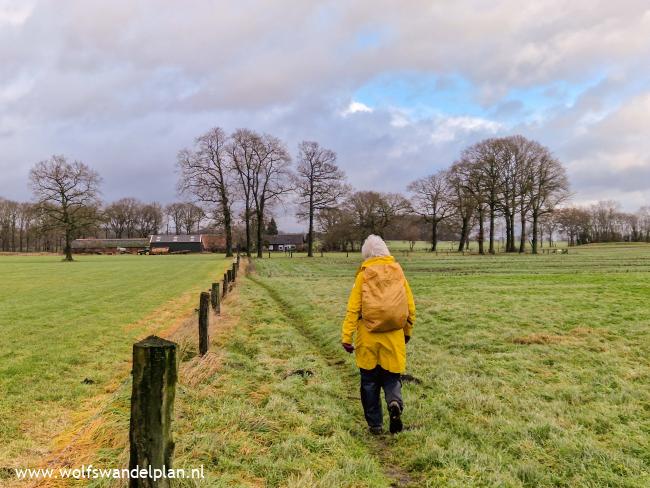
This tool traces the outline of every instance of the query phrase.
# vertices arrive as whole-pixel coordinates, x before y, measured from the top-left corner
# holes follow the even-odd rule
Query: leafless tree
[[[66,261],[72,261],[71,242],[78,231],[100,220],[96,210],[99,205],[99,186],[101,179],[98,173],[79,161],[69,162],[62,156],[56,155],[48,160],[39,162],[31,169],[29,177],[32,191],[35,197],[38,209],[45,214],[55,227],[61,229],[65,237],[65,243],[64,252]]]
[[[421,178],[410,183],[407,188],[413,197],[411,198],[415,212],[425,218],[431,225],[431,251],[436,251],[438,240],[438,224],[450,216],[454,208],[451,196],[451,189],[449,184],[448,173],[444,170],[423,178]]]
[[[458,252],[462,251],[468,246],[469,242],[472,220],[474,216],[477,205],[476,199],[470,190],[469,174],[464,167],[464,163],[459,161],[453,164],[448,173],[448,183],[450,188],[451,198],[454,208],[454,214],[460,222],[460,230]]]
[[[216,211],[221,214],[226,240],[226,256],[232,256],[233,252],[232,225],[232,208],[234,196],[233,192],[234,182],[229,171],[227,146],[229,142],[226,134],[222,129],[217,127],[196,138],[194,149],[185,149],[179,152],[177,164],[180,170],[180,176],[178,188],[181,193],[191,195],[199,201],[217,207]]]
[[[252,249],[251,233],[251,224],[252,210],[254,205],[253,200],[253,187],[255,179],[257,161],[255,155],[255,147],[258,143],[259,135],[248,129],[237,129],[231,136],[230,142],[226,148],[229,158],[229,166],[239,184],[239,189],[244,209],[245,234],[246,244],[246,252],[249,257]]]
[[[134,198],[128,197],[116,201],[107,206],[104,212],[104,218],[110,229],[117,238],[127,237],[129,238],[134,236],[136,229],[139,209],[141,202]]]
[[[387,228],[392,224],[394,220],[401,216],[413,212],[410,203],[406,198],[399,194],[393,193],[382,193],[371,191],[359,191],[352,194],[345,202],[345,209],[353,216],[354,228],[356,231],[356,237],[358,241],[362,241],[368,234],[376,234],[384,237]]]
[[[569,185],[565,170],[561,163],[551,156],[549,149],[540,147],[531,165],[530,170],[529,206],[532,217],[533,234],[532,239],[532,251],[534,255],[538,252],[539,230],[539,224],[540,218],[551,213],[568,197]]]
[[[174,202],[166,206],[164,210],[167,216],[169,221],[173,223],[175,235],[179,235],[181,233],[183,228],[184,214],[185,213],[184,204],[179,202]]]
[[[254,159],[251,192],[252,199],[254,204],[257,224],[256,231],[256,239],[257,255],[260,259],[263,254],[263,233],[265,212],[268,206],[279,201],[281,196],[294,190],[291,183],[292,177],[290,170],[291,158],[283,142],[276,137],[265,134],[255,138],[253,149]]]
[[[481,202],[487,207],[489,226],[489,253],[495,254],[495,233],[496,219],[499,207],[499,188],[501,181],[500,171],[506,157],[504,153],[505,141],[501,139],[486,139],[469,147],[462,152],[461,159],[470,165],[472,173],[471,179],[474,183],[474,194],[480,193]]]
[[[308,257],[313,257],[314,227],[315,214],[319,211],[335,207],[349,191],[349,187],[344,183],[345,175],[338,167],[336,163],[336,155],[333,151],[321,147],[317,142],[309,141],[303,141],[299,146],[297,173],[295,183],[300,209],[297,217],[308,220],[308,232],[307,237]]]

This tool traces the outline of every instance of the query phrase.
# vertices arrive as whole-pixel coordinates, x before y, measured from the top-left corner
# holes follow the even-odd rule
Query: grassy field
[[[204,483],[182,482],[176,486],[387,487],[391,486],[646,487],[650,481],[650,246],[640,245],[582,246],[568,255],[448,256],[414,253],[399,257],[415,294],[418,316],[413,339],[408,346],[408,375],[404,382],[406,430],[402,434],[377,438],[367,434],[358,394],[358,373],[353,359],[339,347],[340,325],[360,255],[329,254],[311,259],[274,254],[271,259],[256,260],[225,304],[223,315],[211,324],[211,353],[203,358],[196,357],[194,329],[176,339],[182,348],[175,417],[176,467],[204,466],[207,477]],[[89,349],[85,366],[74,365],[66,380],[49,377],[61,397],[49,402],[73,411],[75,399],[96,393],[122,363],[127,362],[130,336],[119,360],[105,350]],[[120,466],[126,463],[129,409],[129,385],[117,393],[102,412],[103,426],[94,438],[93,465]],[[13,328],[14,347],[24,351],[41,336],[40,349],[47,347],[48,321],[39,322],[39,336],[24,339],[23,328]],[[193,280],[160,298],[159,304],[203,278],[207,284],[213,264],[194,256],[198,270]],[[95,272],[118,284],[126,277],[114,276],[111,258],[96,261]],[[98,330],[107,335],[106,345],[125,334],[124,326],[113,332],[109,317]],[[114,304],[104,301],[87,318],[115,313]],[[29,313],[31,301],[22,300],[4,319]],[[86,342],[63,333],[60,339],[77,349]],[[84,328],[76,313],[68,313],[75,335]],[[97,385],[79,384],[90,365]],[[37,266],[32,281],[56,279]],[[60,347],[58,358],[70,362],[74,349]],[[28,406],[31,393],[15,390],[13,396]],[[141,306],[124,325],[148,314]],[[1,349],[3,371],[9,364],[9,350]],[[86,486],[105,487],[121,484],[96,481]],[[31,422],[40,418],[37,410],[31,410]],[[21,446],[15,438],[12,444],[14,451]],[[44,287],[32,299],[36,304]]]
[[[650,246],[605,246],[578,249],[577,254],[544,256],[448,257],[414,256],[401,260],[417,298],[418,320],[413,341],[409,345],[409,373],[413,378],[404,385],[406,433],[377,440],[366,433],[358,397],[358,374],[352,359],[339,349],[340,322],[359,257],[332,256],[312,259],[275,257],[255,262],[256,271],[241,291],[242,321],[222,342],[224,359],[217,381],[196,391],[186,391],[187,418],[201,419],[200,434],[184,419],[180,424],[179,445],[192,445],[192,451],[181,449],[180,462],[202,460],[211,472],[211,486],[230,486],[242,483],[277,486],[389,486],[394,483],[416,486],[618,486],[641,487],[650,485],[650,280]]]
[[[227,263],[222,256],[194,255],[190,256],[83,256],[73,263],[64,263],[59,256],[0,256],[0,331],[3,337],[0,346],[0,467],[33,465],[46,455],[51,446],[51,439],[70,426],[85,401],[109,391],[129,373],[132,342],[154,331],[163,331],[188,314],[196,304],[196,291],[221,274]]]

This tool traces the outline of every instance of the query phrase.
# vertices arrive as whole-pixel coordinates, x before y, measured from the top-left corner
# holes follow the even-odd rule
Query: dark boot
[[[388,410],[389,410],[390,422],[389,429],[391,434],[400,433],[403,429],[403,424],[401,418],[401,408],[397,401],[394,401],[390,403]]]

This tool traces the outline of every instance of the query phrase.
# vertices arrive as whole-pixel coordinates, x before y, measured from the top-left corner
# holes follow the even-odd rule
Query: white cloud
[[[362,113],[372,113],[374,109],[360,102],[356,101],[352,101],[341,113],[344,117],[357,113],[361,112]]]
[[[503,129],[503,125],[497,122],[477,117],[448,117],[446,118],[440,118],[433,131],[430,136],[432,141],[439,144],[455,140],[459,135],[469,133],[476,132],[494,134]]]

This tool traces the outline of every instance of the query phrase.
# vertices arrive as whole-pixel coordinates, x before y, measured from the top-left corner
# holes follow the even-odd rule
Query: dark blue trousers
[[[366,421],[370,427],[381,426],[383,422],[381,400],[381,390],[383,387],[385,399],[387,405],[394,401],[398,403],[401,409],[403,409],[403,402],[401,392],[401,374],[390,372],[377,365],[374,369],[368,370],[360,368],[361,382],[360,391],[362,404]]]

